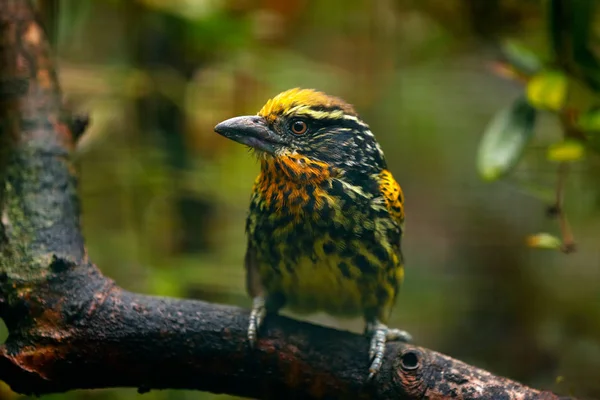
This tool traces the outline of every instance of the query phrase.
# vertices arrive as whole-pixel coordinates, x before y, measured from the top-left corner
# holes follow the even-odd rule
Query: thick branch
[[[72,166],[68,158],[73,142],[61,105],[60,91],[44,32],[34,16],[31,3],[25,0],[0,0],[0,34],[2,46],[0,57],[3,61],[4,67],[0,72],[3,81],[12,84],[23,81],[29,82],[26,89],[19,92],[12,91],[2,113],[12,123],[6,127],[3,123],[0,142],[7,144],[1,172],[5,179],[1,188],[3,201],[2,208],[2,227],[4,234],[2,269],[12,279],[32,280],[44,278],[46,271],[44,267],[53,254],[59,254],[78,262],[83,260],[84,252],[83,241],[79,227],[79,206]]]
[[[194,301],[151,297],[122,291],[91,266],[69,265],[57,259],[52,267],[60,277],[37,289],[41,292],[40,301],[54,299],[52,308],[45,311],[43,320],[12,337],[0,356],[1,377],[16,391],[24,393],[49,393],[73,389],[123,386],[137,387],[141,390],[172,388],[196,389],[260,398],[302,398],[389,399],[451,398],[454,393],[463,398],[497,399],[538,398],[556,399],[553,394],[544,394],[426,349],[398,344],[389,345],[384,368],[373,385],[365,385],[368,341],[364,337],[278,317],[268,318],[257,349],[249,350],[245,336],[248,317],[246,310]]]
[[[79,210],[74,172],[68,157],[72,147],[72,133],[61,110],[60,92],[44,33],[35,19],[31,2],[27,0],[0,0],[0,82],[29,81],[24,90],[13,92],[2,101],[3,123],[0,127],[0,141],[6,150],[0,154],[2,212],[0,246],[0,314],[9,328],[9,340],[0,349],[0,377],[17,392],[41,394],[75,389],[132,386],[144,391],[156,388],[188,388],[263,398],[382,398],[557,399],[554,394],[538,391],[478,369],[427,349],[397,344],[388,345],[385,366],[372,385],[364,384],[367,367],[367,341],[364,337],[278,317],[268,318],[256,350],[248,349],[245,336],[248,314],[245,310],[193,301],[152,297],[126,292],[107,279],[87,259],[79,226]]]

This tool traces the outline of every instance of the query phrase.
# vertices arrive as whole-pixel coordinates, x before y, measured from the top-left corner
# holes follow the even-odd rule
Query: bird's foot
[[[266,315],[265,299],[259,296],[254,298],[251,312],[249,320],[249,324],[247,334],[249,342],[251,347],[255,347],[258,332]]]
[[[391,341],[412,342],[412,336],[407,332],[402,330],[389,328],[384,324],[376,320],[372,323],[367,324],[366,334],[371,337],[369,355],[371,363],[369,370],[368,380],[371,380],[378,372],[382,366],[385,350],[386,342]]]

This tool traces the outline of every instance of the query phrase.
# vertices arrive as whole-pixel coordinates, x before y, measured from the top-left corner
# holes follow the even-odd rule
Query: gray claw
[[[379,371],[382,365],[385,352],[385,346],[387,341],[397,341],[408,342],[412,341],[412,337],[408,332],[397,329],[390,329],[384,324],[378,321],[376,321],[367,325],[367,334],[371,336],[371,340],[369,354],[371,365],[369,369],[369,373],[368,380],[370,381]]]
[[[253,304],[251,314],[250,314],[248,330],[247,334],[250,345],[252,347],[256,346],[257,335],[266,314],[265,302],[264,298],[260,297],[253,298]]]

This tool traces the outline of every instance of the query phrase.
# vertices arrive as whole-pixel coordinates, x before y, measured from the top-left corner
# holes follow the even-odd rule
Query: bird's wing
[[[398,184],[389,170],[383,170],[380,175],[380,190],[382,194],[388,210],[390,214],[396,221],[403,230],[404,228],[404,196],[400,185]]]
[[[257,250],[252,242],[251,237],[256,227],[256,218],[252,211],[258,207],[259,198],[254,190],[251,197],[250,212],[247,218],[246,223],[245,230],[248,237],[247,240],[247,247],[244,262],[246,273],[246,288],[248,293],[252,298],[263,295],[263,288],[260,279],[256,255]]]
[[[249,243],[245,255],[244,265],[246,270],[246,289],[248,294],[253,298],[263,295],[263,288],[260,279],[258,270],[258,266],[256,262],[256,251],[254,247]]]

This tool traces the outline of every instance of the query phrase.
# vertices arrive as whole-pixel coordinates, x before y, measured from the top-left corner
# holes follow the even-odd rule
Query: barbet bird
[[[369,379],[373,377],[382,365],[386,340],[411,341],[410,335],[404,331],[388,328],[387,323],[404,275],[401,241],[404,224],[403,192],[387,168],[383,152],[367,124],[362,121],[351,105],[338,98],[313,90],[296,88],[281,93],[266,103],[256,116],[242,116],[223,121],[214,128],[217,133],[251,148],[260,161],[261,170],[254,184],[246,226],[248,240],[245,261],[247,290],[253,301],[248,330],[248,339],[254,346],[258,331],[267,313],[276,313],[284,307],[301,315],[321,311],[334,316],[345,317],[363,316],[366,322],[365,333],[371,338]]]

